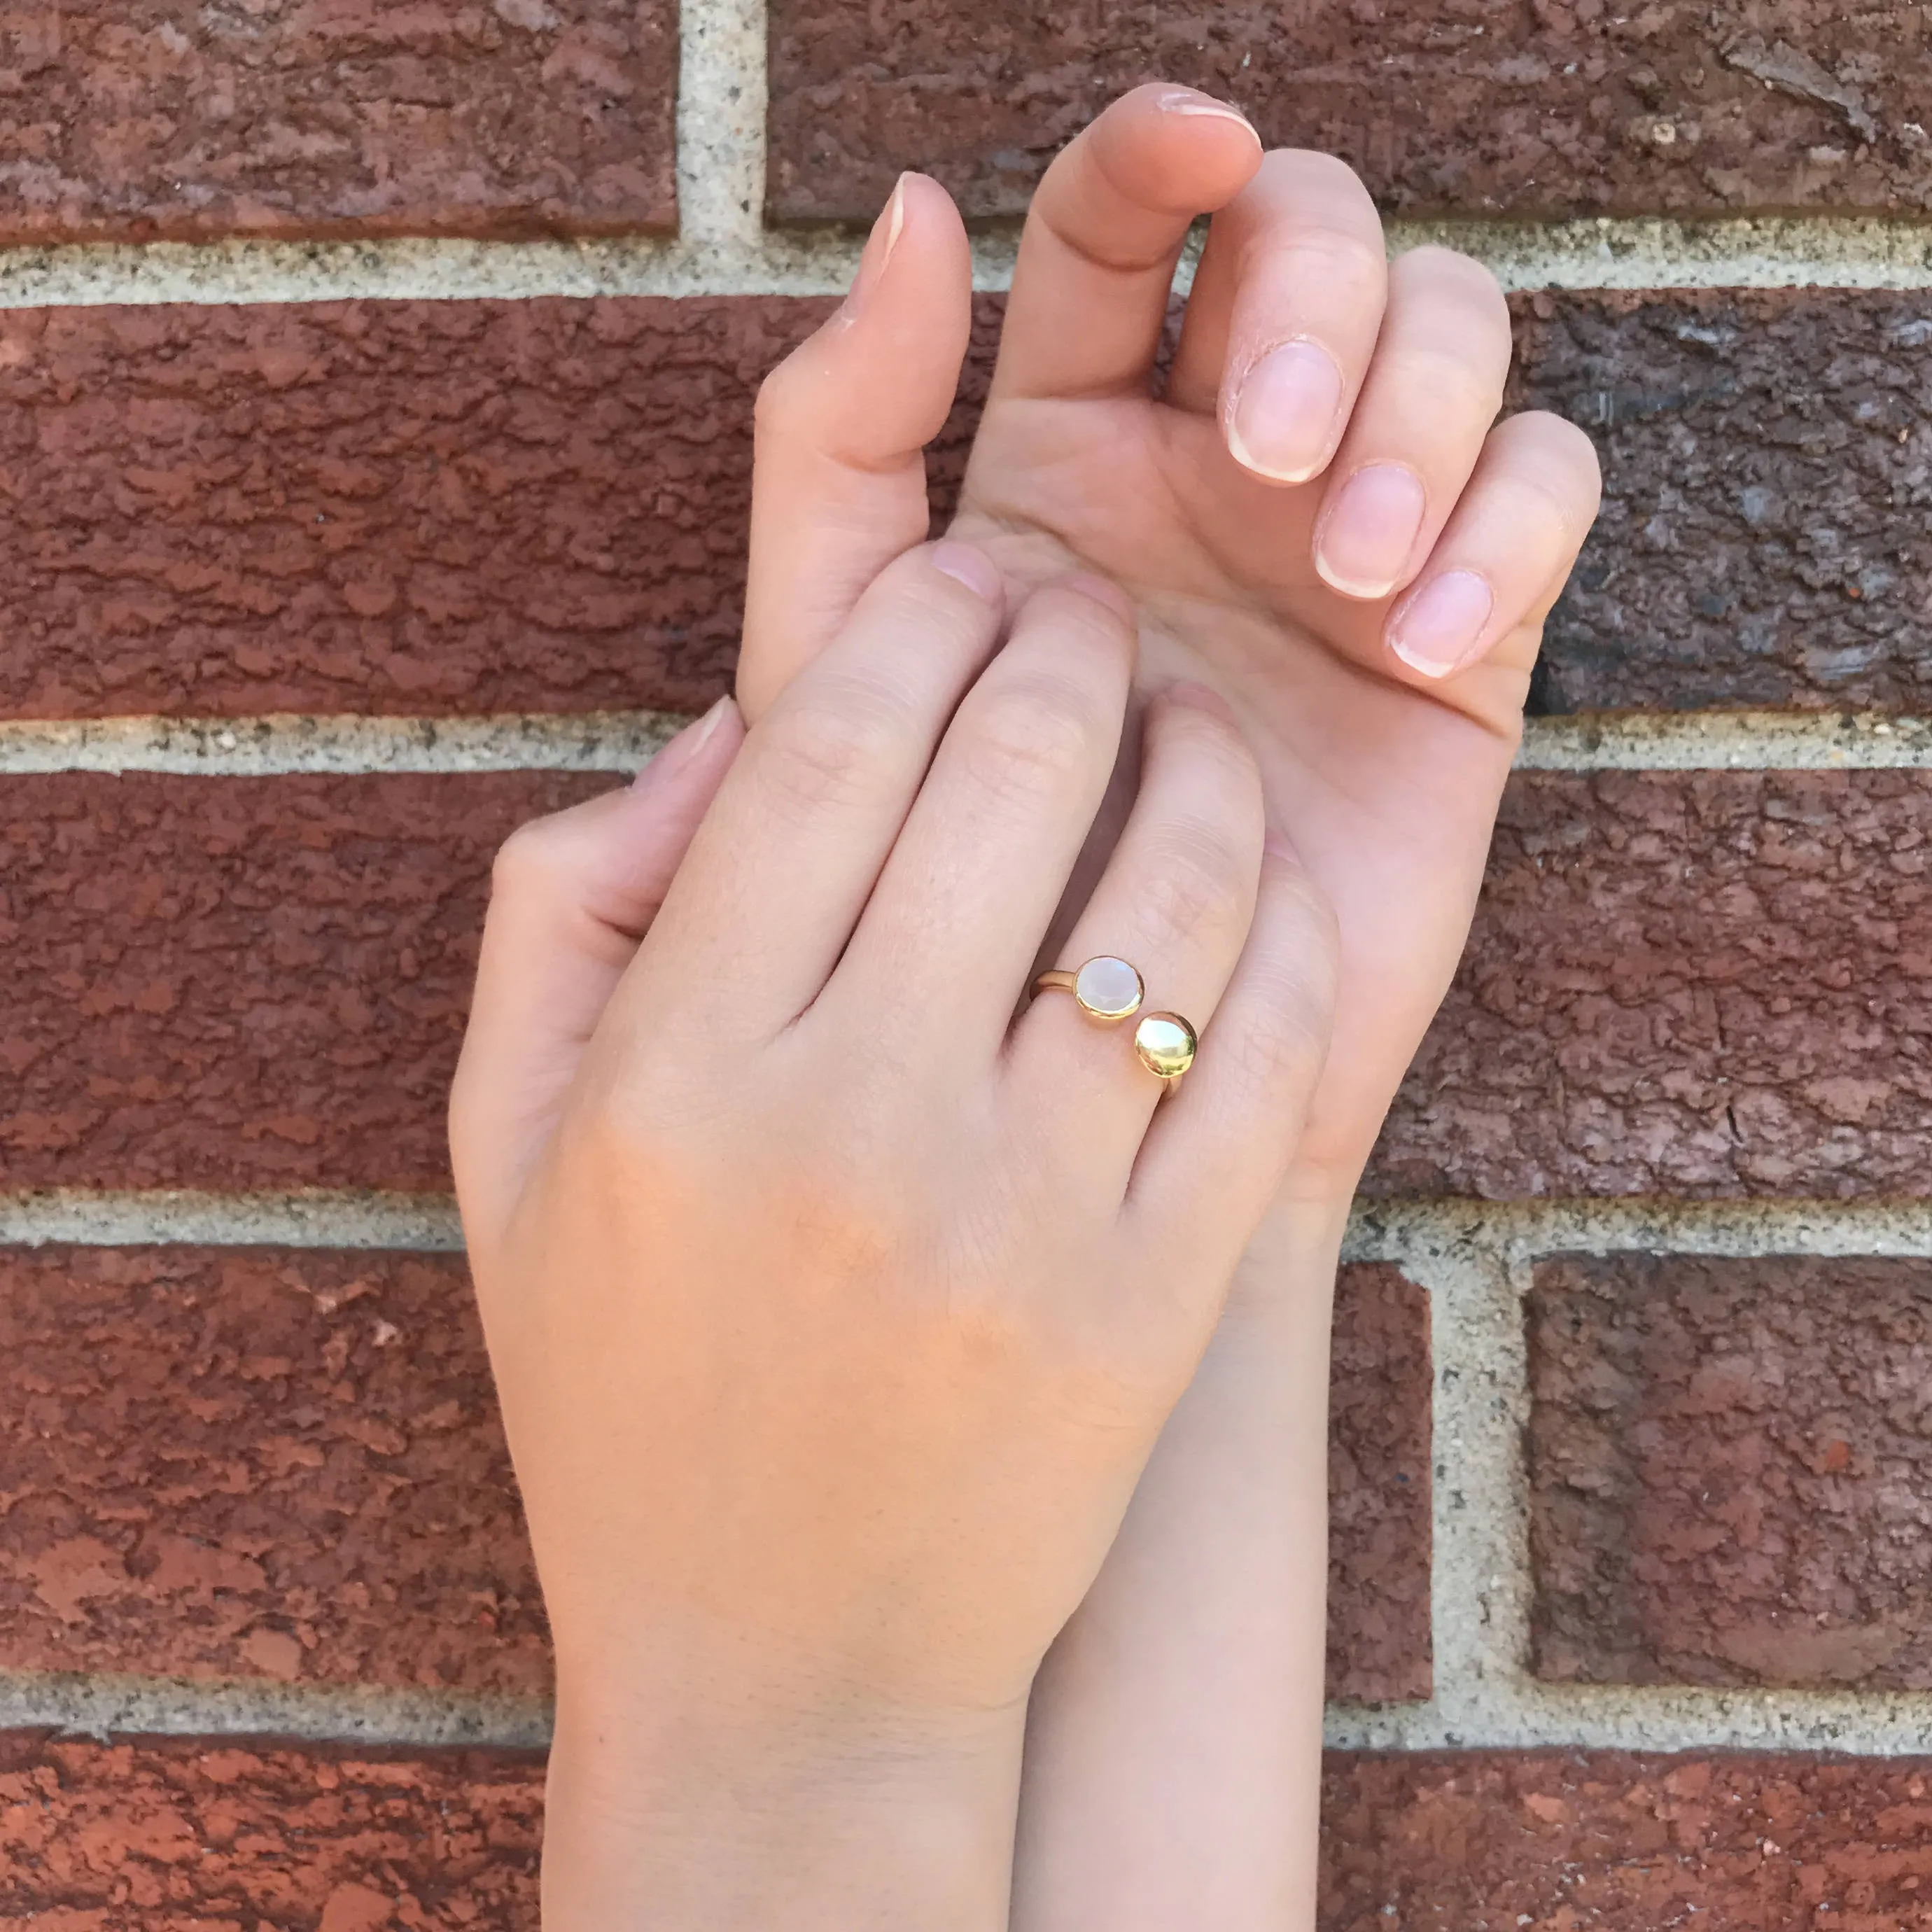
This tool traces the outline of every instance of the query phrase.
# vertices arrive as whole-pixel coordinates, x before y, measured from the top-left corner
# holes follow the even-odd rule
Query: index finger
[[[1238,111],[1192,89],[1156,83],[1140,87],[1112,104],[1054,160],[1034,198],[1022,235],[992,392],[993,398],[1088,397],[1148,390],[1176,266],[1192,219],[1219,208],[1237,194],[1262,163],[1262,142]]]

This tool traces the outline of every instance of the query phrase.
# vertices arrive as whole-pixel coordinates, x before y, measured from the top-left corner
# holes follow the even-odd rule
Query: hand
[[[1000,575],[982,553],[952,543],[900,556],[743,740],[728,708],[664,752],[634,788],[520,832],[502,855],[451,1120],[458,1190],[488,1341],[556,1642],[559,1701],[545,1880],[547,1928],[650,1919],[654,1925],[1004,1924],[1021,1728],[1035,1669],[1097,1572],[1156,1435],[1200,1358],[1235,1262],[1285,1171],[1324,1048],[1331,961],[1327,918],[1290,856],[1266,846],[1258,773],[1224,706],[1208,692],[1177,688],[1145,713],[1138,797],[1065,957],[1120,953],[1203,1030],[1200,1063],[1169,1099],[1129,1046],[1056,992],[1012,1016],[1118,760],[1135,658],[1124,600],[1094,579],[1050,582],[1024,601],[1003,647]]]
[[[1148,86],[1115,103],[1054,161],[1029,212],[994,378],[952,531],[985,544],[1020,584],[1078,564],[1128,589],[1138,609],[1143,690],[1196,679],[1223,693],[1258,755],[1270,823],[1288,833],[1337,916],[1342,958],[1334,1044],[1289,1190],[1333,1207],[1345,1203],[1462,949],[1541,629],[1594,513],[1599,484],[1592,445],[1570,424],[1534,412],[1493,426],[1510,356],[1509,318],[1492,278],[1466,256],[1426,248],[1387,266],[1379,218],[1359,181],[1330,157],[1262,150],[1238,114],[1189,89]],[[771,380],[761,399],[753,563],[740,694],[754,716],[819,645],[872,572],[926,531],[922,448],[945,418],[969,331],[969,259],[956,211],[935,183],[908,176],[874,235],[852,301]],[[1191,219],[1215,213],[1164,398],[1151,380],[1174,265]]]

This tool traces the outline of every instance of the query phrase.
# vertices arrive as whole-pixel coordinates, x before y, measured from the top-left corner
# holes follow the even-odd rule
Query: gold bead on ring
[[[1097,956],[1073,971],[1057,969],[1040,974],[1034,984],[1036,992],[1052,990],[1069,991],[1086,1016],[1104,1024],[1114,1024],[1138,1013],[1144,998],[1144,984],[1138,971],[1129,962],[1113,956]],[[1171,1088],[1191,1066],[1198,1049],[1198,1037],[1192,1024],[1175,1013],[1157,1011],[1142,1016],[1134,1030],[1134,1047],[1143,1065]]]

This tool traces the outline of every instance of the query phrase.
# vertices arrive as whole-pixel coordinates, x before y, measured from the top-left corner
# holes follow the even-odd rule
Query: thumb
[[[586,1043],[656,916],[691,841],[743,738],[743,724],[728,697],[670,741],[630,786],[519,828],[497,854],[468,1028],[451,1096],[450,1139],[459,1201],[472,1245],[500,1226],[556,1122]]]
[[[971,329],[971,256],[963,224],[946,190],[927,176],[903,174],[868,241],[852,290],[841,308],[766,378],[758,399],[747,607],[736,690],[746,718],[754,721],[848,617],[860,592],[894,557],[928,538],[930,519],[923,448],[942,429],[954,400]]]

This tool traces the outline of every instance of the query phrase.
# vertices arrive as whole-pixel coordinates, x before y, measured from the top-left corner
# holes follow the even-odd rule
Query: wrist
[[[996,1932],[1006,1922],[1024,1710],[931,1720],[852,1712],[749,1712],[738,1702],[670,1692],[623,1694],[561,1684],[547,1802],[543,1922],[546,1932],[599,1932],[648,1925],[653,1932],[722,1932],[756,1924],[772,1932],[842,1932],[855,1923],[888,1923],[921,1932]]]

